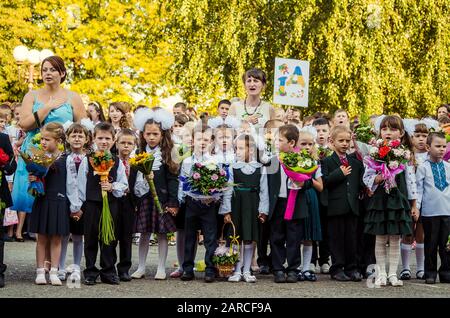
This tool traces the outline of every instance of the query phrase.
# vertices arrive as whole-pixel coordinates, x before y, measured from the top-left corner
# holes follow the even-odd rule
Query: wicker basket
[[[214,266],[216,266],[218,274],[218,277],[225,279],[226,279],[231,276],[234,270],[235,264],[218,264]],[[225,246],[227,242],[224,238],[224,229],[226,225],[225,223],[222,228],[222,230],[220,238],[218,242],[219,246]],[[236,234],[236,230],[234,225],[232,221],[231,223],[230,223],[233,229],[233,236],[237,235]],[[230,243],[231,247],[232,247],[236,244]],[[239,249],[239,244],[238,246],[238,251]]]

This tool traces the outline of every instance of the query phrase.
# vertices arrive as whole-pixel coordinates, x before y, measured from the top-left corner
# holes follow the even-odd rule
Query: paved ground
[[[256,284],[218,282],[211,284],[205,284],[201,278],[203,273],[197,273],[197,281],[183,282],[179,280],[169,279],[165,281],[156,281],[152,279],[156,271],[157,247],[151,247],[148,261],[147,278],[140,280],[134,280],[128,283],[122,283],[118,286],[112,286],[99,283],[94,286],[88,286],[82,285],[78,288],[70,288],[65,285],[61,287],[34,285],[35,271],[35,242],[17,243],[7,243],[5,260],[9,267],[6,274],[6,287],[0,290],[0,298],[13,297],[43,297],[50,298],[67,297],[100,298],[117,297],[155,297],[170,298],[174,297],[193,298],[201,298],[206,297],[221,298],[225,297],[242,298],[248,297],[257,298],[302,298],[307,297],[311,298],[330,297],[344,298],[363,297],[397,297],[401,298],[422,297],[450,297],[450,284],[427,285],[418,280],[407,281],[403,288],[386,287],[380,289],[368,288],[365,281],[358,283],[340,283],[330,280],[329,276],[319,275],[319,279],[316,283],[304,282],[293,284],[274,284],[271,276],[257,276],[258,280]],[[167,272],[170,273],[176,260],[176,248],[170,246]],[[137,247],[134,245],[132,271],[137,267]],[[203,247],[198,254],[203,256]],[[70,251],[67,260],[72,260]]]

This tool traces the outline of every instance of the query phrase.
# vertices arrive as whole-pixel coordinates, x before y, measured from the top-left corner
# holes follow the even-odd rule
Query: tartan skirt
[[[175,232],[177,228],[176,225],[175,219],[170,213],[166,213],[160,214],[156,211],[153,201],[152,197],[147,197],[142,200],[140,205],[137,210],[137,214],[135,220],[134,233],[149,233],[166,234],[171,232]]]

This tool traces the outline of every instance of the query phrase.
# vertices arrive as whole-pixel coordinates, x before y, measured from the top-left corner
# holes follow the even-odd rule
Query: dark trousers
[[[117,275],[115,265],[117,258],[116,249],[117,241],[113,241],[108,245],[103,244],[99,238],[99,223],[102,210],[102,202],[86,201],[83,206],[82,210],[84,211],[84,250],[86,262],[86,268],[84,271],[84,278],[95,278],[99,276],[106,278],[110,278]],[[117,201],[113,202],[109,202],[110,209],[114,224],[117,224],[117,220],[118,210]],[[99,247],[100,249],[100,270],[95,266]]]
[[[311,263],[315,265],[318,260],[318,265],[321,266],[324,264],[329,264],[330,252],[329,246],[328,223],[327,209],[324,205],[320,205],[320,220],[322,232],[322,241],[319,242],[313,241],[313,252],[312,256]]]
[[[116,228],[117,238],[119,245],[119,262],[117,265],[117,270],[119,274],[128,273],[131,266],[132,252],[132,242],[133,228],[135,220],[135,214],[131,200],[128,195],[119,201],[119,209],[117,226]]]
[[[421,217],[422,223],[424,229],[425,267],[425,278],[432,278],[436,279],[438,271],[437,270],[437,257],[438,251],[440,256],[441,264],[439,271],[440,282],[445,282],[450,283],[450,261],[449,252],[445,252],[446,245],[450,231],[450,216],[434,216],[432,217]]]
[[[270,239],[271,245],[272,263],[274,272],[279,271],[284,271],[288,272],[297,271],[297,268],[300,266],[301,262],[300,246],[303,235],[304,227],[304,222],[302,219],[290,220],[291,221],[284,220],[284,216],[286,208],[287,199],[283,198],[278,198],[272,217],[270,221],[271,233]],[[287,259],[288,266],[285,270],[284,264]]]
[[[265,222],[260,225],[259,238],[259,239],[257,243],[257,252],[258,256],[257,258],[257,262],[260,267],[263,266],[267,266],[272,269],[272,263],[271,254],[268,254],[268,247],[270,236],[270,222]]]
[[[344,214],[346,215],[334,216],[329,216],[328,221],[328,225],[330,248],[332,261],[332,265],[330,269],[330,273],[332,276],[342,271],[349,273],[356,270],[357,260],[356,254],[357,250],[357,236],[356,231],[357,227],[358,217],[352,214]]]
[[[190,197],[186,197],[185,235],[185,251],[183,267],[184,271],[191,274],[193,271],[196,251],[197,239],[197,231],[200,227],[204,237],[204,245],[206,250],[204,259],[206,266],[205,275],[215,275],[216,271],[212,261],[212,258],[217,247],[217,222],[216,209],[214,205],[208,206],[203,204],[199,201],[194,200]]]
[[[1,275],[5,272],[6,268],[6,265],[2,262],[4,262],[4,247],[5,243],[4,241],[5,229],[6,229],[3,225],[3,217],[0,217],[0,275]],[[0,213],[0,215],[4,215],[4,209],[2,209]]]

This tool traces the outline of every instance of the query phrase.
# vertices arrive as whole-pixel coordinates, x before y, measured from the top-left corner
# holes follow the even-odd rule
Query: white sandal
[[[386,286],[387,284],[387,275],[385,274],[379,274],[376,278],[374,283],[376,287]]]
[[[58,276],[58,269],[56,268],[51,268],[49,273],[49,277],[50,279],[51,285],[56,286],[62,286],[62,283]]]
[[[36,274],[35,284],[40,285],[46,285],[47,283],[47,281],[45,275],[45,269],[43,268],[38,268],[36,271],[37,276]]]
[[[393,274],[388,277],[389,284],[392,286],[397,287],[402,287],[403,285],[403,281],[398,279],[396,274]]]
[[[130,276],[134,279],[140,279],[144,277],[145,277],[145,270],[137,269],[139,270],[137,270]]]

